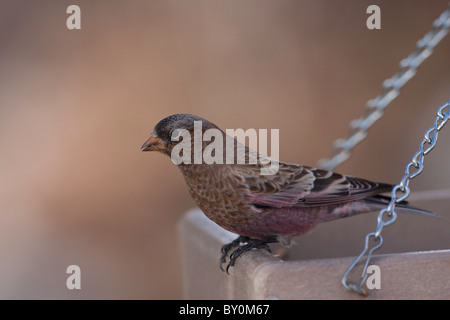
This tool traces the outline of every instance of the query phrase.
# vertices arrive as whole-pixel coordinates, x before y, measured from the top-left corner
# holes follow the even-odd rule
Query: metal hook
[[[363,250],[357,258],[353,262],[347,270],[344,275],[341,282],[347,291],[357,293],[364,297],[368,296],[368,292],[363,287],[364,283],[367,278],[367,269],[373,253],[375,251],[381,247],[383,243],[383,239],[381,235],[378,235],[374,232],[366,235],[365,242],[365,246]],[[361,260],[367,252],[368,252],[361,276],[361,280],[360,284],[355,283],[347,280],[350,273]],[[369,250],[368,250],[369,246],[369,239],[373,236],[373,240],[379,242],[378,244]]]

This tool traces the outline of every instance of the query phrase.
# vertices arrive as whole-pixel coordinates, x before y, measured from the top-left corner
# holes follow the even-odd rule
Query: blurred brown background
[[[379,94],[382,81],[397,72],[399,61],[412,52],[418,39],[431,29],[431,24],[447,6],[448,0],[344,1],[273,0],[105,1],[0,1],[0,298],[88,298],[163,299],[181,298],[180,257],[176,226],[184,212],[194,206],[181,175],[168,158],[158,154],[142,153],[140,147],[157,121],[170,114],[184,112],[199,114],[224,128],[280,128],[280,157],[283,161],[313,165],[321,158],[330,157],[332,141],[346,136],[349,121],[363,115],[365,102]],[[405,166],[417,149],[425,130],[433,124],[436,109],[448,100],[450,91],[450,39],[446,37],[370,132],[368,137],[338,171],[375,180],[398,183]],[[435,149],[426,160],[424,173],[412,183],[413,190],[449,189],[449,129],[445,128]],[[366,9],[371,3],[381,6],[381,30],[368,30]],[[68,290],[66,269],[71,263],[81,266],[81,290]],[[81,30],[68,30],[66,9],[72,3],[81,7]]]

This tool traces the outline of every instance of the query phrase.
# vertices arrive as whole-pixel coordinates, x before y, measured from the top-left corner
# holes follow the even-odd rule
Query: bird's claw
[[[240,236],[231,242],[222,246],[221,251],[222,254],[220,258],[219,264],[220,270],[225,271],[222,266],[226,261],[226,259],[230,250],[236,247],[240,246],[241,243],[246,243],[250,238],[242,236]],[[228,269],[230,266],[231,261],[230,261],[226,268],[227,273],[228,273]],[[233,263],[234,265],[234,260]]]
[[[229,268],[234,266],[236,259],[242,254],[253,249],[262,249],[266,250],[271,253],[270,246],[269,248],[268,243],[278,242],[277,240],[272,238],[268,239],[255,239],[243,236],[239,236],[238,238],[229,243],[222,246],[221,251],[220,263],[219,265],[221,270],[229,273]],[[236,247],[238,247],[232,251],[229,257],[229,261],[227,265],[225,271],[222,266],[226,261],[229,251]]]

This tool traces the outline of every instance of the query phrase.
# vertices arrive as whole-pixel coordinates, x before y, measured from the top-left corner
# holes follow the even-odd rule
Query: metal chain
[[[430,152],[436,144],[439,132],[448,120],[450,112],[450,101],[438,109],[436,118],[433,126],[425,132],[424,138],[420,145],[419,151],[414,154],[411,161],[407,164],[404,175],[399,184],[394,187],[391,193],[391,199],[388,206],[380,211],[378,215],[376,231],[366,235],[364,249],[347,270],[342,279],[342,285],[349,291],[358,293],[367,297],[367,292],[363,287],[367,277],[367,270],[373,252],[382,246],[383,240],[381,233],[384,227],[395,222],[397,215],[395,208],[396,204],[406,199],[410,195],[409,181],[415,177],[423,171],[423,164],[424,156]],[[348,279],[349,274],[367,253],[367,257],[365,261],[360,283],[349,282]],[[369,250],[371,239],[375,246]],[[386,221],[385,216],[388,218]]]
[[[399,95],[401,88],[416,74],[417,69],[426,58],[430,56],[434,48],[444,37],[448,33],[450,26],[450,2],[448,7],[433,23],[432,30],[417,42],[415,51],[406,58],[401,61],[399,65],[400,71],[390,78],[384,81],[382,87],[383,89],[381,94],[366,103],[366,114],[364,117],[351,121],[349,127],[350,131],[348,139],[337,139],[333,144],[333,155],[331,159],[323,159],[318,162],[317,167],[332,170],[350,157],[352,149],[367,136],[367,131],[383,114],[385,109],[389,104],[393,100]]]

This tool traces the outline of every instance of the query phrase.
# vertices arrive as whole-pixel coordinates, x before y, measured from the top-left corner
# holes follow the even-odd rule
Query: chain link
[[[424,156],[430,152],[436,144],[439,132],[448,120],[450,112],[450,101],[438,109],[436,118],[433,126],[425,132],[424,138],[420,145],[419,151],[414,154],[411,161],[407,164],[404,175],[399,184],[392,189],[390,202],[388,206],[380,211],[378,215],[376,231],[368,234],[366,236],[364,249],[347,270],[342,279],[342,285],[349,291],[358,293],[367,297],[367,292],[363,287],[367,277],[367,268],[369,265],[372,253],[382,246],[383,240],[381,233],[384,227],[395,222],[397,215],[395,208],[396,204],[406,199],[410,195],[409,181],[422,172]],[[367,253],[367,257],[365,261],[360,283],[349,282],[348,277],[350,273]],[[377,243],[374,247],[369,250],[370,242],[373,237],[373,242]],[[386,215],[389,220],[384,220]],[[413,167],[415,171],[410,171]]]
[[[379,119],[383,116],[384,111],[388,104],[398,96],[402,87],[415,75],[420,64],[432,53],[434,48],[444,37],[448,33],[450,26],[450,2],[448,7],[433,23],[432,30],[417,42],[415,51],[406,58],[401,61],[399,65],[399,72],[390,78],[384,81],[382,87],[382,93],[374,99],[368,101],[366,105],[366,113],[364,117],[352,120],[349,126],[350,131],[348,139],[337,139],[333,144],[333,155],[331,159],[323,159],[318,162],[317,167],[332,170],[350,157],[352,149],[367,136],[368,129]]]

